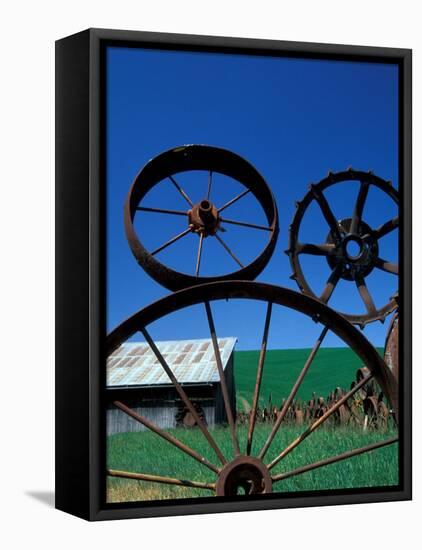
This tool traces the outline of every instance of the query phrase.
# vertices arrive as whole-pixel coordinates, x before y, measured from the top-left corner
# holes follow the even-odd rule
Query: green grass
[[[193,480],[211,482],[215,481],[215,474],[153,433],[147,432],[117,434],[108,437],[107,468]],[[273,486],[275,491],[285,492],[355,488],[397,485],[398,469],[397,445],[395,444],[279,482]],[[387,432],[364,431],[360,428],[328,426],[324,425],[301,444],[273,469],[272,474],[287,471],[395,435],[394,428],[389,428]],[[308,401],[314,392],[319,396],[325,397],[338,386],[348,389],[356,374],[356,370],[362,366],[360,360],[349,348],[322,348],[318,353],[298,392],[297,398]],[[273,404],[279,404],[289,393],[309,354],[310,349],[268,350],[261,389],[260,405],[265,407],[271,394]],[[110,502],[151,500],[213,495],[209,491],[107,477],[107,495]],[[259,355],[258,351],[235,352],[235,378],[238,409],[243,409],[247,402],[251,404]],[[174,435],[216,465],[219,461],[198,428],[189,429],[178,428],[171,431]],[[269,462],[306,428],[287,424],[282,426],[265,459]],[[233,457],[230,435],[226,426],[212,430],[214,438],[228,459]],[[252,455],[256,455],[262,446],[271,428],[269,424],[257,424]],[[241,449],[245,449],[247,428],[241,425],[238,429]]]
[[[303,400],[309,400],[314,392],[319,396],[325,397],[338,386],[349,390],[351,382],[355,379],[357,369],[363,364],[350,348],[320,348],[297,394],[297,398]],[[260,405],[265,407],[271,395],[274,404],[279,404],[283,398],[287,397],[309,354],[310,349],[293,349],[289,350],[267,350],[263,379],[260,394]],[[237,406],[241,411],[245,406],[245,400],[251,405],[259,355],[259,351],[237,351],[234,357],[234,366],[237,401]]]
[[[166,476],[192,480],[214,482],[215,474],[156,435],[150,432],[138,432],[111,435],[108,439],[108,468]],[[386,447],[279,482],[274,485],[274,491],[285,492],[352,488],[397,485],[398,467],[397,444]],[[322,427],[310,436],[272,470],[273,474],[287,471],[309,463],[395,435],[395,431],[391,428],[386,432],[363,431],[356,428]],[[112,502],[149,500],[203,496],[212,496],[211,492],[202,490],[108,477],[108,501]],[[179,439],[216,464],[218,460],[208,445],[203,435],[197,428],[189,429],[178,428],[170,431]],[[283,425],[265,458],[269,461],[299,434],[305,427]],[[212,430],[213,436],[228,459],[233,457],[231,442],[227,428],[221,427]],[[267,424],[258,424],[255,431],[253,455],[261,448],[271,427]],[[242,425],[238,430],[242,450],[245,446],[247,429]]]

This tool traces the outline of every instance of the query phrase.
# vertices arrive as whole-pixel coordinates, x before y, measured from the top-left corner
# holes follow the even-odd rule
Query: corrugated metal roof
[[[123,344],[110,355],[107,361],[107,387],[172,384],[170,380],[152,350],[147,343],[139,342],[129,342]],[[198,383],[219,382],[219,377],[211,339],[155,342],[157,347],[177,379],[181,383]],[[236,343],[237,339],[233,337],[218,338],[218,343],[223,364],[223,368],[225,368]]]

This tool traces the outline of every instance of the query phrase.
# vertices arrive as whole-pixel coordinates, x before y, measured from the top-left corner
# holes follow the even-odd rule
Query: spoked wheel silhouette
[[[224,149],[201,145],[186,145],[162,153],[147,163],[134,180],[125,204],[125,229],[130,248],[140,266],[154,279],[169,290],[177,290],[202,283],[220,280],[234,279],[253,280],[264,268],[270,259],[277,241],[278,231],[278,218],[277,209],[272,193],[264,179],[254,167],[240,156]],[[223,233],[230,226],[245,227],[267,235],[268,239],[263,249],[251,263],[247,264],[234,247],[228,246]],[[188,234],[195,234],[198,238],[196,249],[192,250],[192,262],[186,262],[186,272],[182,273],[167,266],[158,259],[161,252],[170,248],[177,242],[182,242]],[[203,276],[203,247],[205,239],[214,239],[233,264],[234,270],[217,276]],[[168,221],[169,217],[180,217],[185,220],[185,229],[161,244],[153,250],[149,250],[142,242],[143,235],[156,231]],[[186,207],[185,209],[172,209],[164,208],[159,204],[153,207],[144,205],[150,191],[159,185],[169,188],[174,187],[180,195]],[[242,220],[230,217],[230,207],[248,195],[252,196],[265,215],[267,224],[260,224],[253,220]],[[219,173],[241,184],[244,190],[227,201],[223,201],[214,187],[214,176]],[[190,171],[197,171],[197,185],[204,197],[195,204],[183,186],[183,175]],[[156,214],[156,220],[153,226],[141,219],[144,212]],[[139,221],[141,228],[135,229],[135,218]],[[185,250],[183,257],[189,258],[189,250]]]
[[[114,405],[166,441],[180,452],[186,454],[212,472],[215,478],[214,482],[184,479],[144,472],[134,472],[110,469],[106,473],[111,476],[207,490],[218,496],[232,496],[240,494],[254,495],[275,492],[278,482],[291,477],[366,453],[397,442],[399,437],[390,438],[358,448],[351,448],[345,452],[337,453],[316,462],[312,462],[292,470],[287,469],[275,474],[273,468],[298,447],[330,418],[357,392],[372,380],[377,381],[392,408],[397,412],[397,386],[391,372],[375,349],[361,333],[343,317],[321,302],[303,294],[285,288],[262,283],[242,281],[227,281],[205,284],[176,292],[140,310],[110,333],[107,339],[107,353],[109,357],[125,342],[137,333],[141,333],[164,370],[185,406],[190,411],[203,435],[213,451],[214,460],[206,457],[176,438],[177,430],[168,433],[120,401],[115,401]],[[224,453],[200,416],[151,336],[147,327],[152,323],[182,309],[202,304],[212,343],[216,366],[220,377],[221,389],[227,417],[227,432],[231,442],[232,454]],[[245,445],[240,445],[236,420],[236,412],[232,410],[219,348],[213,310],[216,301],[226,300],[224,307],[236,307],[236,301],[241,299],[262,302],[267,306],[253,395],[253,401]],[[276,419],[262,448],[255,452],[254,438],[257,412],[264,370],[268,338],[274,308],[286,308],[297,312],[319,324],[322,329],[287,398],[277,412]],[[329,407],[323,415],[311,421],[300,435],[283,448],[275,449],[285,416],[325,337],[328,332],[333,332],[347,346],[351,348],[367,368],[368,372],[354,387]],[[267,459],[267,453],[271,447],[271,458]],[[256,319],[250,319],[256,327]]]
[[[293,272],[291,278],[295,280],[301,291],[327,304],[337,284],[341,279],[353,282],[356,286],[366,311],[361,314],[342,313],[349,321],[363,328],[368,323],[378,320],[383,321],[396,307],[397,303],[393,297],[381,307],[377,308],[366,284],[366,279],[374,269],[398,276],[398,264],[379,256],[379,240],[398,228],[399,222],[398,214],[375,228],[371,227],[365,222],[364,209],[370,186],[378,188],[398,205],[398,193],[391,183],[382,179],[371,172],[364,172],[350,169],[343,172],[331,173],[317,184],[311,184],[308,192],[302,201],[298,201],[296,211],[290,229],[289,247],[286,252],[289,256]],[[359,181],[360,185],[355,204],[351,206],[351,216],[338,221],[324,193],[330,187],[347,181]],[[321,243],[305,243],[299,241],[299,231],[304,215],[314,200],[318,205],[329,229],[325,242]],[[322,293],[318,296],[307,281],[300,262],[301,255],[325,256],[331,272]]]

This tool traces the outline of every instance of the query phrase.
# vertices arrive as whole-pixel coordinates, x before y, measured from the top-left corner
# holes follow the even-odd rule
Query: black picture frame
[[[56,508],[88,520],[100,520],[282,508],[407,500],[412,496],[411,443],[412,422],[411,413],[411,194],[412,134],[411,130],[412,50],[404,49],[324,44],[98,29],[89,29],[56,42]],[[104,404],[105,326],[105,173],[104,50],[107,45],[181,50],[295,57],[299,58],[362,61],[397,64],[399,68],[399,160],[400,228],[399,257],[401,269],[399,286],[401,319],[400,338],[400,483],[398,488],[347,490],[300,494],[272,494],[262,498],[248,497],[232,500],[215,497],[208,499],[115,504],[106,504],[104,496],[105,456],[105,421],[101,412]]]

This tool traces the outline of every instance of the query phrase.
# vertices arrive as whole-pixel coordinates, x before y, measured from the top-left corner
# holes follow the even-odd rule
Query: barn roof
[[[107,358],[107,387],[144,386],[171,384],[170,380],[149,345],[143,342],[128,342],[123,344]],[[198,339],[196,340],[168,341],[156,342],[157,347],[176,377],[180,383],[212,383],[220,381],[211,339]],[[237,339],[233,337],[218,338],[218,343],[223,364],[223,368],[225,368],[236,343]]]

